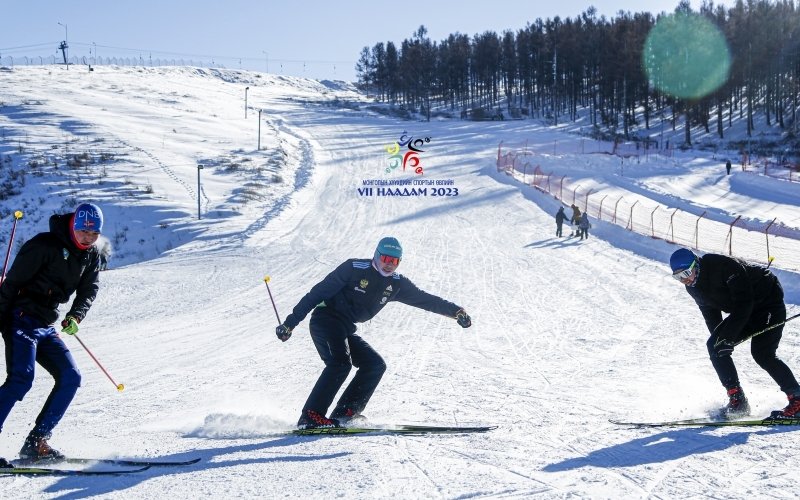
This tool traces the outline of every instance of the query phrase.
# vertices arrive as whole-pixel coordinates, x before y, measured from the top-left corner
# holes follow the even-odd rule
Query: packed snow
[[[534,120],[496,122],[404,121],[370,111],[370,102],[347,84],[245,72],[186,68],[79,68],[4,68],[0,73],[0,116],[2,168],[29,171],[20,193],[0,203],[5,248],[16,209],[25,211],[16,232],[19,243],[46,229],[48,215],[87,200],[99,203],[106,215],[105,235],[115,248],[109,271],[101,273],[101,290],[78,335],[124,391],[119,392],[74,339],[65,338],[83,372],[83,385],[50,443],[70,456],[202,460],[198,464],[110,477],[0,477],[0,496],[7,498],[509,498],[796,498],[797,434],[793,428],[724,428],[636,429],[612,425],[608,419],[659,420],[702,416],[727,401],[706,354],[707,330],[693,301],[670,276],[667,259],[677,246],[595,220],[588,240],[555,236],[554,214],[560,202],[495,168],[498,142],[574,140],[570,123],[554,129]],[[265,284],[266,277],[281,319],[311,287],[346,259],[371,257],[380,237],[397,236],[405,250],[399,270],[423,289],[463,306],[473,318],[473,327],[462,330],[454,320],[394,303],[358,331],[385,359],[389,368],[364,414],[373,422],[499,426],[484,434],[402,436],[302,437],[288,435],[322,366],[308,334],[307,318],[284,344],[273,333],[278,323]],[[583,167],[582,179],[675,207],[696,207],[800,226],[798,183],[735,171],[727,178],[721,155],[689,150],[662,162],[657,156],[621,175]],[[41,369],[31,393],[14,408],[0,435],[0,456],[14,458],[53,383]],[[787,404],[774,382],[754,364],[745,346],[733,354],[756,417]],[[799,255],[778,255],[773,265],[786,288],[789,315],[800,310]],[[389,149],[402,137],[429,139],[418,157],[423,173],[389,167]],[[800,377],[800,321],[787,324],[779,353]],[[429,188],[424,196],[378,196],[378,188]],[[434,185],[372,185],[372,196],[358,190],[382,180],[434,181]],[[572,154],[552,162],[592,166],[597,156]],[[67,160],[84,153],[107,161],[67,166]]]

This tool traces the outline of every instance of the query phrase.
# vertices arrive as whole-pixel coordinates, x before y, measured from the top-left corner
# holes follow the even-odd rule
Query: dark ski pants
[[[752,357],[760,367],[767,372],[785,393],[795,393],[800,387],[795,377],[790,369],[776,354],[782,336],[783,324],[752,338],[750,348]],[[772,306],[754,311],[740,338],[735,341],[745,338],[772,325],[786,321],[786,309],[784,304],[780,303]],[[717,335],[711,335],[707,342],[707,346],[712,364],[723,386],[729,389],[739,386],[739,380],[737,371],[731,356],[716,357],[712,349],[717,339]]]
[[[55,380],[55,384],[35,422],[35,426],[31,433],[36,435],[49,437],[52,431],[62,418],[80,385],[81,375],[69,350],[52,326],[44,326],[32,317],[22,314],[19,310],[14,312],[10,327],[3,332],[7,377],[0,389],[0,429],[17,401],[21,401],[33,385],[35,364],[39,363]]]
[[[325,366],[304,406],[304,410],[314,410],[325,416],[337,393],[347,378],[352,366],[357,367],[357,372],[340,397],[334,410],[331,414],[332,418],[343,415],[348,408],[357,414],[363,411],[386,370],[386,364],[380,355],[365,341],[355,333],[357,327],[324,308],[319,308],[314,311],[310,320],[310,333],[316,348]]]
[[[561,237],[562,235],[562,223],[557,223],[557,227],[556,234],[557,237]]]

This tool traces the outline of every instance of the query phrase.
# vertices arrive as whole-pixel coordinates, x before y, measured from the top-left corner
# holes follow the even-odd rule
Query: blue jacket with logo
[[[340,265],[307,293],[294,308],[292,313],[287,316],[284,325],[293,329],[316,307],[327,307],[341,317],[353,323],[360,323],[370,320],[389,302],[395,301],[453,318],[462,307],[421,290],[407,278],[397,273],[385,277],[374,268],[370,259],[349,259]]]

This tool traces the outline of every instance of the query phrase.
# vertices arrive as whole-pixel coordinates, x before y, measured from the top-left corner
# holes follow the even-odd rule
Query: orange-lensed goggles
[[[389,264],[393,264],[394,266],[398,266],[400,262],[400,258],[381,254],[380,257],[380,261],[383,263]]]

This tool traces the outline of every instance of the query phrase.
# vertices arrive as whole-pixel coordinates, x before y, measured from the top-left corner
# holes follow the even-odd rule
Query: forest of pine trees
[[[503,112],[504,116],[546,118],[555,123],[585,118],[598,129],[628,140],[633,130],[646,129],[666,118],[673,128],[682,120],[724,137],[724,131],[733,118],[746,119],[748,136],[753,133],[754,113],[764,113],[767,125],[780,127],[790,139],[794,137],[800,77],[800,8],[791,0],[740,0],[730,9],[706,1],[696,13],[685,0],[678,4],[674,13],[699,15],[713,23],[725,36],[731,56],[729,77],[718,89],[702,98],[687,100],[657,92],[642,66],[643,45],[651,28],[664,14],[620,12],[610,20],[590,8],[576,18],[537,20],[516,32],[508,30],[499,35],[491,30],[471,37],[456,33],[437,43],[429,39],[424,25],[398,46],[390,41],[363,48],[356,68],[360,85],[382,101],[422,112],[430,119],[431,108],[448,110],[451,114],[477,118]],[[686,127],[686,144],[691,144],[690,127]]]

